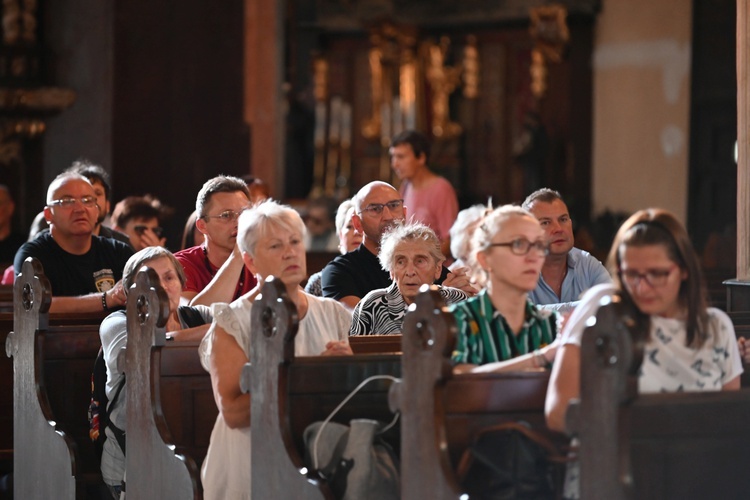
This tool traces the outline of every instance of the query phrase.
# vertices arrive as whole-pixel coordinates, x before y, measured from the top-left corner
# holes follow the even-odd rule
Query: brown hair
[[[687,272],[687,278],[681,282],[678,298],[679,304],[687,314],[686,321],[687,336],[686,345],[695,348],[700,348],[708,338],[707,325],[708,321],[707,306],[701,270],[698,258],[693,248],[686,230],[673,214],[663,209],[649,208],[637,212],[625,221],[616,234],[608,256],[607,265],[614,280],[624,298],[632,303],[632,299],[620,279],[620,249],[624,246],[637,246],[662,245],[666,250],[669,258],[678,265],[680,269]]]

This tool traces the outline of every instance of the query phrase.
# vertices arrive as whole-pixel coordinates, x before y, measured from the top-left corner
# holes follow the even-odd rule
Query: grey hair
[[[487,215],[475,230],[472,241],[472,252],[475,256],[478,252],[487,250],[492,242],[492,238],[501,231],[504,223],[512,217],[528,217],[536,222],[537,220],[529,211],[517,205],[504,205],[495,209]]]
[[[335,219],[336,234],[339,235],[345,227],[349,219],[347,215],[350,211],[354,210],[354,203],[352,199],[345,199],[338,207]]]
[[[137,252],[129,258],[125,265],[123,272],[123,284],[126,295],[130,288],[134,283],[136,275],[143,265],[147,264],[147,262],[161,258],[165,258],[169,259],[176,271],[181,284],[184,288],[186,277],[181,263],[177,260],[171,251],[163,247],[156,246],[147,247]]]
[[[561,194],[557,191],[549,188],[541,188],[528,195],[522,204],[522,208],[529,210],[534,202],[552,203],[557,200],[564,201]]]
[[[408,242],[423,243],[437,264],[441,264],[445,259],[440,248],[440,240],[432,229],[425,225],[419,222],[411,222],[397,225],[383,236],[378,256],[381,266],[385,271],[390,272],[394,255],[398,246],[402,243]]]
[[[298,233],[303,237],[306,233],[306,227],[298,212],[289,206],[280,204],[273,200],[267,199],[242,212],[239,219],[237,241],[240,251],[254,256],[258,241],[268,232],[271,227]]]
[[[65,183],[70,180],[79,180],[83,181],[91,186],[90,180],[84,176],[80,174],[66,171],[58,175],[50,184],[48,188],[47,195],[46,203],[50,204],[49,203],[53,201],[54,193]]]
[[[476,204],[459,212],[456,219],[449,232],[451,240],[450,245],[452,256],[466,263],[470,262],[471,243],[474,232],[481,220],[490,210],[486,205]]]

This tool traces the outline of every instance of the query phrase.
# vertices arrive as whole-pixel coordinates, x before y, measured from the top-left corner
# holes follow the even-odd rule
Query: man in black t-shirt
[[[363,241],[359,248],[344,255],[338,256],[322,270],[322,296],[332,298],[352,308],[371,290],[389,287],[391,283],[390,274],[381,267],[377,255],[380,248],[380,239],[393,225],[403,223],[406,218],[406,208],[397,190],[391,185],[381,181],[374,181],[364,186],[353,199],[355,210],[352,221],[356,230],[363,234]],[[440,281],[443,285],[461,289],[470,295],[477,293],[469,282],[465,269],[450,273],[444,268]]]
[[[15,274],[19,274],[26,257],[33,256],[40,261],[51,284],[53,297],[49,312],[94,312],[124,306],[126,299],[121,282],[124,265],[133,252],[129,246],[113,239],[94,236],[93,231],[99,215],[99,210],[94,189],[88,179],[78,174],[64,173],[54,179],[48,190],[44,215],[50,226],[50,231],[23,245],[16,254],[14,262]]]

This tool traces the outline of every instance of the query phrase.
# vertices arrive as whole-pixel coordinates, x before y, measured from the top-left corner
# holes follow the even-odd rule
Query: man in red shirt
[[[196,202],[196,211],[198,215],[196,227],[205,236],[203,244],[179,251],[174,255],[183,266],[187,280],[181,296],[193,305],[197,304],[210,305],[216,302],[230,302],[252,289],[256,284],[256,280],[252,273],[245,267],[236,244],[236,239],[238,228],[238,218],[241,212],[251,205],[247,185],[239,178],[221,175],[208,180],[199,191]]]

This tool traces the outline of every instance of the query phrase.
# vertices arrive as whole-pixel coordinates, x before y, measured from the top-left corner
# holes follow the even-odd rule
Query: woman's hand
[[[451,271],[447,276],[442,285],[448,287],[456,288],[464,291],[467,295],[472,296],[476,295],[478,291],[472,284],[468,275],[469,267],[460,267]]]
[[[352,355],[353,353],[349,344],[347,340],[343,340],[341,341],[331,341],[326,344],[326,350],[319,355],[323,356],[331,356]]]

